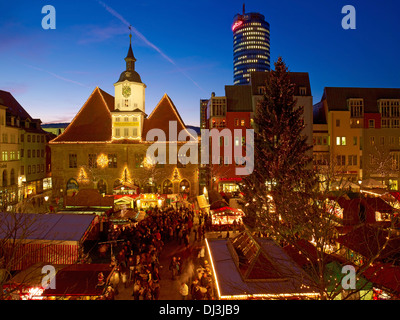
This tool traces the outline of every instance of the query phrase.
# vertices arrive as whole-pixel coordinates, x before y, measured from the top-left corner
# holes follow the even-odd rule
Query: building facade
[[[399,190],[400,120],[400,89],[392,88],[356,88],[326,87],[321,101],[314,106],[314,165],[331,166],[339,178],[345,178],[355,183],[363,183],[370,178],[392,190]]]
[[[235,15],[232,27],[233,37],[233,54],[234,76],[234,85],[247,84],[250,82],[250,73],[256,71],[270,71],[270,26],[263,15],[259,13],[245,13],[244,6],[243,7],[243,13]]]
[[[269,76],[269,72],[250,72],[250,82],[246,85],[229,85],[225,86],[225,96],[216,96],[213,92],[208,102],[206,116],[207,114],[206,128],[218,130],[221,135],[218,142],[219,156],[217,163],[211,164],[200,170],[207,172],[209,184],[207,188],[227,194],[233,194],[239,190],[242,182],[243,176],[237,173],[237,169],[243,168],[246,165],[241,162],[239,158],[246,155],[246,146],[247,142],[246,129],[253,129],[253,118],[258,104],[264,95],[265,84]],[[304,107],[303,119],[305,126],[303,133],[307,137],[309,145],[312,146],[313,126],[313,98],[311,92],[309,77],[307,73],[291,72],[289,74],[291,82],[295,84],[294,93],[294,98],[296,101],[296,107]],[[223,135],[224,131],[230,134],[228,139]],[[312,150],[310,150],[310,158],[312,155]]]
[[[18,202],[27,197],[42,193],[46,188],[47,175],[46,174],[46,133],[41,127],[41,123],[39,119],[33,119],[9,92],[0,90],[0,127],[1,141],[0,145],[1,153],[0,165],[1,175],[0,206],[5,209],[10,209]]]
[[[193,137],[186,127],[170,97],[165,94],[148,117],[146,113],[145,104],[145,92],[146,86],[142,81],[140,76],[135,70],[135,58],[130,44],[126,60],[126,70],[122,72],[118,80],[114,85],[115,97],[97,87],[64,132],[51,141],[53,190],[56,196],[72,195],[83,189],[98,189],[101,194],[159,194],[169,198],[181,196],[187,198],[198,194],[198,171],[197,162],[184,164],[179,160],[186,155],[181,155],[182,146],[189,144],[186,140],[178,141],[178,134],[189,138],[193,148],[198,148],[197,135]],[[148,148],[160,147],[148,155]]]

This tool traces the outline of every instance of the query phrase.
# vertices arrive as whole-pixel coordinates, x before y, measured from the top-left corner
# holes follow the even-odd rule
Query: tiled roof
[[[225,88],[225,93],[227,100],[227,112],[253,112],[252,106],[251,87],[250,85],[226,85]]]
[[[148,132],[152,129],[161,129],[165,134],[167,141],[177,141],[169,137],[169,121],[177,121],[177,132],[178,136],[182,130],[187,130],[185,125],[172,101],[168,95],[164,93],[164,95],[150,115],[144,122],[143,132],[142,135],[144,141]],[[191,133],[187,132],[188,136]]]
[[[114,110],[114,97],[97,87],[96,87],[88,99],[72,121],[65,130],[65,131],[53,140],[50,142],[68,142],[87,141],[91,142],[106,141],[110,141],[112,133],[112,121],[110,112]]]
[[[6,91],[0,90],[0,98],[2,102],[1,104],[7,107],[7,112],[14,116],[18,117],[22,120],[29,119],[32,121],[31,117],[12,95],[11,93]]]
[[[311,96],[311,87],[309,78],[309,74],[305,72],[289,72],[289,76],[290,80],[295,85],[294,96],[300,96],[299,87],[306,87],[306,92],[305,96]],[[265,85],[265,81],[269,78],[270,72],[257,71],[255,72],[251,72],[251,81],[250,81],[252,89],[252,95],[259,95],[258,88]]]
[[[400,99],[400,88],[368,88],[346,87],[325,87],[323,96],[321,100],[327,100],[329,111],[348,111],[347,100],[351,98],[364,98],[364,113],[379,113],[378,105],[377,100],[382,99]]]
[[[114,97],[97,87],[96,87],[86,102],[62,134],[51,141],[51,143],[88,142],[108,142],[112,140],[112,119],[111,114],[114,110]],[[165,94],[148,118],[144,118],[143,131],[142,136],[144,141],[148,131],[154,128],[160,129],[165,132],[167,141],[169,138],[169,121],[176,121],[178,135],[181,130],[186,130],[186,127],[181,118],[176,108],[170,98]],[[137,143],[137,141],[123,140],[121,141],[113,141],[113,143]]]

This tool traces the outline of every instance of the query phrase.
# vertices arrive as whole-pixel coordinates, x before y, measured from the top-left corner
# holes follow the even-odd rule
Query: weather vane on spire
[[[129,38],[130,36],[130,43],[131,45],[131,40],[132,36],[131,31],[131,24],[129,27],[130,33]]]

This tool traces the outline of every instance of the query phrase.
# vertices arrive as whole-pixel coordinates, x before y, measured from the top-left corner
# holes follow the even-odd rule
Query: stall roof
[[[95,215],[81,214],[39,214],[17,213],[2,213],[0,215],[0,239],[6,239],[11,238],[27,240],[47,240],[70,241],[80,241],[91,225]],[[16,232],[16,236],[10,236],[10,230]]]
[[[301,268],[285,253],[283,249],[276,245],[272,240],[264,238],[257,238],[257,241],[248,235],[248,241],[253,242],[253,245],[247,244],[254,248],[252,256],[248,256],[249,270],[240,270],[236,261],[243,258],[235,257],[235,253],[230,249],[229,240],[207,239],[207,244],[211,258],[212,265],[217,282],[218,292],[221,299],[233,299],[251,297],[255,297],[279,299],[286,299],[303,297],[318,296],[311,289],[306,287],[307,283],[307,276]]]
[[[114,268],[107,264],[73,264],[59,270],[56,275],[56,289],[46,289],[41,296],[98,296],[103,294],[104,287],[98,287],[98,275],[101,271],[104,275],[104,279],[108,281]]]

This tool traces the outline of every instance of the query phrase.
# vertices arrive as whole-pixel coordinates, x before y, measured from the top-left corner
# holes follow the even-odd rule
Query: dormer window
[[[363,99],[349,99],[348,101],[348,105],[350,112],[351,119],[352,118],[363,118]]]
[[[307,90],[306,87],[299,87],[299,95],[301,96],[305,96],[307,94]]]

